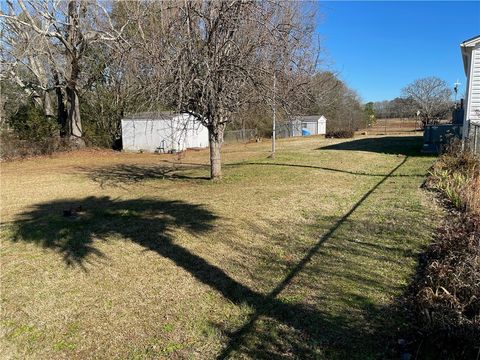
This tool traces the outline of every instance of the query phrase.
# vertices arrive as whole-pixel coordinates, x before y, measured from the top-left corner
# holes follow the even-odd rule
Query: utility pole
[[[456,104],[457,99],[457,95],[458,93],[459,87],[461,84],[458,79],[457,80],[454,84],[455,102],[454,100],[455,104],[455,107],[457,107],[457,102]]]
[[[276,72],[274,68],[273,79],[273,104],[272,109],[273,113],[272,132],[272,149],[271,158],[275,158],[276,144]]]
[[[420,114],[421,114],[420,110],[417,110],[416,114],[415,127],[415,132],[417,129],[417,123],[419,119]]]

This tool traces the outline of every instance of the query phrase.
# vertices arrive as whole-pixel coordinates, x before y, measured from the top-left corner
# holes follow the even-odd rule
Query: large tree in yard
[[[415,105],[420,113],[423,125],[427,125],[432,121],[436,119],[442,119],[448,112],[452,105],[451,98],[451,91],[446,82],[443,80],[436,77],[426,77],[415,81],[402,89],[402,94],[404,98],[414,102]]]
[[[46,116],[53,116],[52,105],[52,96],[56,100],[58,120],[63,129],[63,135],[67,136],[78,146],[84,146],[80,108],[79,92],[81,88],[81,75],[86,49],[96,43],[111,43],[119,39],[122,29],[115,29],[110,19],[109,12],[100,1],[70,0],[66,1],[54,0],[6,0],[2,5],[0,16],[2,20],[2,67],[6,76],[25,89],[44,110]]]
[[[225,127],[240,112],[253,102],[271,102],[274,97],[279,107],[288,104],[288,91],[279,91],[274,94],[272,90],[274,77],[279,80],[288,79],[287,85],[292,90],[304,83],[306,72],[311,71],[313,62],[311,36],[313,32],[312,20],[302,3],[288,2],[250,1],[235,0],[229,1],[204,1],[165,2],[149,5],[155,8],[147,14],[156,14],[155,23],[158,27],[145,36],[141,48],[146,53],[145,62],[150,65],[152,80],[158,83],[158,93],[168,106],[196,117],[209,131],[211,178],[216,179],[221,176],[221,149]],[[149,21],[139,22],[139,34],[145,33]]]

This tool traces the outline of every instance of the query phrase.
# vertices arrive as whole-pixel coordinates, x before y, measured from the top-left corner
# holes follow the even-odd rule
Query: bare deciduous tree
[[[429,124],[433,120],[440,119],[446,115],[452,104],[451,99],[451,91],[446,82],[443,80],[436,77],[426,77],[415,81],[402,89],[402,93],[403,97],[412,99],[415,103],[420,113],[423,125]]]
[[[48,75],[47,59],[48,53],[43,51],[46,47],[45,39],[34,31],[28,28],[24,28],[16,22],[7,19],[2,22],[2,45],[1,49],[2,69],[2,77],[7,78],[21,88],[39,107],[43,109],[46,116],[53,116],[54,112],[49,90],[50,85]]]
[[[62,1],[58,0],[19,0],[15,1],[7,0],[1,14],[3,28],[2,46],[8,50],[8,56],[2,55],[3,68],[8,69],[7,75],[14,79],[16,83],[25,89],[43,108],[47,116],[53,116],[50,93],[56,91],[59,122],[65,126],[65,131],[77,145],[83,146],[82,131],[79,97],[79,87],[81,68],[84,53],[89,45],[98,42],[110,42],[120,39],[121,29],[115,30],[107,10],[100,2],[77,0]],[[19,74],[28,70],[35,80],[34,85],[25,82]]]
[[[361,100],[357,93],[351,89],[332,72],[327,71],[317,73],[311,79],[309,87],[309,96],[305,98],[310,114],[316,114],[326,116],[328,120],[327,127],[329,131],[344,130],[348,130],[353,131],[365,125],[363,114],[363,109],[361,105]]]
[[[210,148],[211,178],[215,179],[221,177],[221,148],[225,126],[249,103],[262,99],[267,100],[273,98],[272,85],[274,72],[279,81],[285,79],[302,81],[302,73],[312,69],[311,38],[314,28],[304,10],[302,4],[292,2],[244,1],[234,0],[230,1],[176,1],[154,4],[151,13],[158,14],[155,23],[159,27],[145,36],[145,23],[139,23],[139,32],[144,39],[145,66],[151,72],[152,80],[157,82],[157,92],[165,103],[181,112],[186,112],[196,117],[208,128]],[[292,97],[292,91],[278,91],[276,95],[278,104],[285,105],[289,103],[288,94]],[[291,89],[294,82],[290,81]]]

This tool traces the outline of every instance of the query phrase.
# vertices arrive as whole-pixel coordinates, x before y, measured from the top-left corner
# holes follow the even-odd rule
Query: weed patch
[[[479,211],[480,195],[480,174],[478,161],[471,153],[454,150],[441,157],[434,165],[427,183],[430,188],[437,190],[446,201],[447,213],[441,226],[437,231],[435,239],[421,258],[418,273],[408,300],[411,304],[418,329],[422,335],[416,342],[416,351],[424,358],[473,358],[478,357],[480,344],[480,215]]]

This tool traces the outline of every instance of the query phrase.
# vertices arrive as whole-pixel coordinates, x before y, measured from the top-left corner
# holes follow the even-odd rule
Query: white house
[[[123,150],[128,151],[137,151],[141,150],[151,152],[175,152],[184,150],[188,148],[199,148],[208,147],[209,143],[208,134],[208,129],[192,116],[184,113],[180,114],[166,113],[140,113],[129,116],[121,120]]]
[[[464,119],[463,126],[463,140],[472,135],[471,125],[480,124],[480,35],[460,43],[460,46],[463,60],[464,68],[467,79]]]

